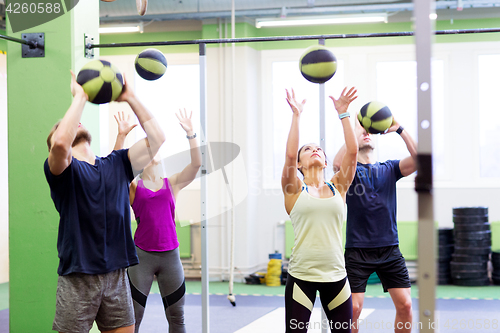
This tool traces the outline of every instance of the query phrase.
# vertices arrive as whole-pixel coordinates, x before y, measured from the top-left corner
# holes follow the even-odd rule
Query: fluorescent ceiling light
[[[120,25],[106,26],[100,26],[98,30],[99,34],[121,33],[129,33],[138,32],[142,33],[143,31],[143,27],[142,23],[137,23],[139,24]]]
[[[309,25],[317,25],[340,24],[382,22],[387,23],[387,13],[379,13],[377,14],[361,14],[345,15],[327,16],[299,17],[275,18],[264,18],[256,19],[255,25],[257,28],[266,27],[296,26]]]

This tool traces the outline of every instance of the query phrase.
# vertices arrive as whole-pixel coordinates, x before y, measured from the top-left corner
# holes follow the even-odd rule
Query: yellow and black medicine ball
[[[337,69],[337,61],[335,55],[324,46],[322,45],[314,45],[305,50],[300,58],[299,65],[302,75],[309,81],[315,83],[324,83],[333,77]]]
[[[393,120],[392,114],[389,108],[385,104],[375,101],[373,101],[368,103],[363,106],[358,114],[358,120],[368,133],[372,134],[376,134],[385,133],[392,124]]]
[[[123,86],[123,78],[119,69],[108,61],[100,60],[93,60],[84,65],[79,72],[77,76],[77,81],[83,88],[85,92],[89,97],[89,101],[95,104],[101,104],[108,103],[117,99],[121,94]]]
[[[156,80],[163,76],[166,70],[167,66],[167,62],[165,57],[162,52],[156,49],[151,48],[143,51],[138,54],[135,60],[135,67],[137,72],[143,79],[148,80]]]

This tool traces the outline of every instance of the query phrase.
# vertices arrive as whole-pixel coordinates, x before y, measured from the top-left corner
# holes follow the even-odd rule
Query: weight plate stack
[[[488,263],[491,250],[491,231],[488,216],[488,207],[457,207],[453,209],[454,235],[455,246],[450,265],[451,277],[453,285],[468,286],[482,286],[490,284],[488,276]]]
[[[453,209],[453,215],[460,216],[460,217],[469,216],[487,216],[488,214],[488,207],[456,207],[454,208]]]
[[[454,234],[453,236],[454,229],[450,228],[443,228],[438,230],[438,250],[439,248],[438,257],[438,279],[437,283],[440,285],[444,285],[451,284],[451,276],[450,263],[454,249]]]
[[[452,281],[453,285],[464,286],[486,286],[490,285],[490,281],[488,277],[484,277],[486,278],[472,279],[456,279],[452,278]]]
[[[493,268],[492,277],[493,283],[496,285],[500,285],[500,252],[492,252],[491,255],[491,260]]]
[[[468,263],[485,262],[487,263],[489,259],[489,255],[470,255],[458,254],[454,253],[453,255],[452,253],[452,261],[456,263]]]

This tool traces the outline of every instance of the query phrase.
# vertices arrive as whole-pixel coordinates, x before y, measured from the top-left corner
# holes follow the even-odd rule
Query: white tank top
[[[304,184],[302,191],[294,205],[290,214],[295,237],[294,245],[290,258],[288,271],[294,278],[314,282],[335,282],[343,279],[346,275],[341,232],[344,221],[345,207],[343,200],[339,192],[331,183],[327,183],[334,193],[332,198],[319,198],[311,196],[307,191],[307,185]]]

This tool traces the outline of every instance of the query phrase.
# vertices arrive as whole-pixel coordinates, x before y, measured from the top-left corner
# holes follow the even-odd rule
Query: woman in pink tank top
[[[179,245],[175,227],[175,208],[176,198],[180,190],[184,188],[194,180],[201,165],[201,153],[191,121],[192,111],[189,117],[185,109],[176,114],[189,142],[191,161],[182,171],[173,175],[167,179],[160,176],[159,167],[160,162],[157,157],[144,169],[140,180],[134,180],[130,186],[130,202],[135,214],[138,226],[134,238],[139,259],[139,264],[128,268],[128,272],[136,319],[135,332],[139,331],[147,300],[154,277],[156,275],[169,327],[169,332],[185,333],[184,316],[184,302],[185,286],[184,273],[178,250]],[[130,127],[124,117],[119,115],[116,119],[119,126],[119,133],[129,133]],[[117,140],[116,148],[121,148]],[[123,137],[120,143],[123,145]]]

